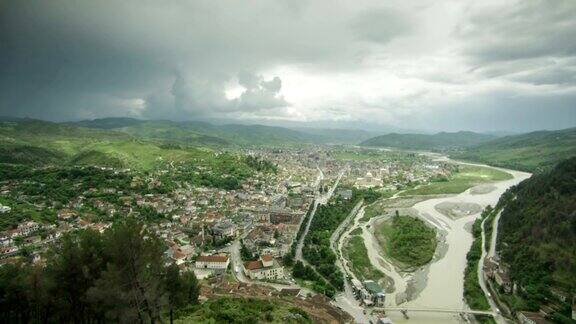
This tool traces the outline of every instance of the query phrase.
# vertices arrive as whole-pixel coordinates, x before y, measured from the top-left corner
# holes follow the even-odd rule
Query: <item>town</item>
[[[0,264],[12,263],[19,258],[29,258],[35,263],[43,263],[43,252],[66,232],[85,229],[103,232],[116,220],[123,217],[133,217],[143,220],[166,244],[166,262],[174,262],[182,269],[193,270],[199,279],[222,275],[228,270],[241,280],[273,282],[291,285],[294,281],[290,271],[286,271],[283,259],[290,250],[307,212],[320,192],[327,192],[341,169],[348,167],[336,194],[351,199],[351,188],[371,188],[392,192],[402,187],[416,185],[450,174],[451,166],[408,153],[377,152],[378,160],[352,159],[351,155],[375,155],[368,150],[335,148],[313,148],[309,149],[263,149],[241,152],[275,166],[275,172],[259,172],[242,183],[237,190],[194,185],[181,177],[169,186],[162,182],[175,181],[168,176],[171,172],[178,173],[179,166],[170,165],[146,174],[124,169],[89,167],[77,167],[78,176],[69,184],[73,189],[70,200],[63,201],[42,192],[46,184],[29,179],[1,181],[0,186],[0,199],[7,204],[0,207],[3,217],[23,220],[15,224],[5,225],[0,235]],[[6,201],[12,201],[27,208],[14,208]],[[96,182],[89,178],[97,176],[104,180]]]

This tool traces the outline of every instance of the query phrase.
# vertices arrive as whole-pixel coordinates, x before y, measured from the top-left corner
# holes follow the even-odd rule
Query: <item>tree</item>
[[[46,278],[48,282],[48,289],[49,295],[53,296],[58,317],[65,321],[80,322],[85,320],[90,308],[87,299],[87,291],[94,285],[104,266],[103,243],[99,233],[89,230],[65,235],[57,245],[52,249],[46,268]]]
[[[167,296],[168,302],[170,323],[173,324],[173,314],[174,308],[182,306],[185,302],[187,296],[183,279],[180,275],[180,270],[176,264],[172,263],[167,269],[165,276],[165,285]]]
[[[145,229],[143,224],[132,218],[128,218],[123,222],[116,224],[104,234],[104,251],[109,258],[109,262],[101,277],[90,291],[91,300],[102,307],[110,321],[145,322],[149,321],[153,323],[160,320],[160,312],[163,293],[163,258],[164,246],[157,236]]]
[[[200,289],[199,283],[193,271],[187,271],[182,274],[182,279],[184,286],[184,290],[186,293],[186,303],[193,305],[198,304],[198,300]]]

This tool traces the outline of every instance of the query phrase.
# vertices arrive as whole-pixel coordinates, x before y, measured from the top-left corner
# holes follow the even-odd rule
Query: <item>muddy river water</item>
[[[464,205],[476,204],[484,207],[488,205],[494,206],[498,201],[500,196],[510,187],[528,178],[530,174],[513,170],[499,169],[511,174],[514,178],[494,183],[490,186],[490,190],[476,190],[472,188],[460,194],[452,196],[425,200],[417,203],[411,208],[419,217],[437,228],[442,237],[438,247],[439,251],[431,264],[420,270],[410,274],[403,273],[393,266],[378,267],[386,272],[394,281],[396,291],[387,296],[386,303],[387,307],[395,307],[399,304],[403,307],[417,309],[441,309],[460,310],[468,308],[463,299],[463,278],[466,265],[466,255],[472,244],[471,224],[480,215],[476,208],[473,213],[464,214],[459,217],[451,217],[441,212],[437,206]],[[386,314],[396,323],[459,323],[463,321],[458,314],[423,312],[408,312],[409,319],[405,319],[401,312],[391,311]],[[373,235],[364,235],[367,247],[377,244]]]

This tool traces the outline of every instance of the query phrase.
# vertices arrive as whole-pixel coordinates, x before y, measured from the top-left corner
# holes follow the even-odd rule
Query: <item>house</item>
[[[254,280],[278,280],[284,278],[284,271],[283,267],[278,264],[271,255],[263,254],[265,255],[261,255],[260,259],[256,261],[250,261],[244,263],[244,271],[246,275],[250,278]]]
[[[27,236],[31,234],[36,231],[40,230],[42,227],[42,225],[38,223],[31,221],[27,221],[29,222],[21,223],[19,224],[15,231],[16,236]]]
[[[194,254],[194,248],[190,245],[186,245],[180,246],[176,244],[175,244],[171,246],[167,252],[168,256],[172,261],[178,265],[180,265],[186,262],[191,260]]]
[[[518,312],[517,318],[521,324],[551,324],[551,322],[545,319],[545,318],[541,313],[535,312],[530,312],[520,311],[522,312]]]
[[[12,257],[18,254],[19,249],[17,247],[13,246],[8,246],[4,247],[0,247],[0,259],[4,259],[7,258]]]
[[[232,237],[236,236],[236,225],[234,224],[229,220],[221,220],[223,221],[218,221],[212,228],[212,233],[215,237],[222,238]]]
[[[216,270],[223,269],[227,269],[230,262],[228,256],[222,255],[202,255],[197,258],[195,263],[195,267],[199,269],[211,269]]]
[[[74,217],[77,215],[75,211],[68,209],[62,209],[57,212],[57,216],[59,220],[66,220],[70,218]]]

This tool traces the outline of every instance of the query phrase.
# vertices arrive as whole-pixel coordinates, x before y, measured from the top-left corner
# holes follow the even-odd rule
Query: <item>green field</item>
[[[384,278],[385,276],[382,272],[374,268],[370,262],[365,245],[364,240],[361,236],[355,235],[350,237],[350,239],[345,246],[343,252],[346,259],[350,261],[350,268],[360,280],[371,280],[378,281]]]
[[[472,187],[480,184],[500,181],[512,179],[512,175],[506,172],[487,167],[464,165],[459,167],[459,171],[450,176],[447,181],[437,182],[433,182],[429,184],[402,192],[399,196],[427,195],[446,194],[458,194]]]
[[[436,233],[434,229],[425,224],[425,222],[417,218],[406,216],[395,216],[391,219],[380,223],[376,228],[376,236],[385,253],[390,257],[396,261],[399,267],[407,269],[423,266],[432,260],[436,249],[437,243]]]

